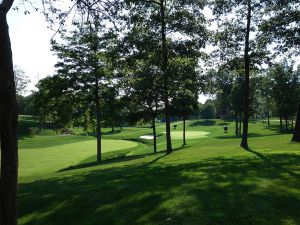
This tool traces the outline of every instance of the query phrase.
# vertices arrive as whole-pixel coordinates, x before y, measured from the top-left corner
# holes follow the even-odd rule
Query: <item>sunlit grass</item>
[[[272,126],[268,128],[264,123],[254,121],[250,123],[249,151],[239,148],[240,138],[234,134],[234,123],[228,123],[229,132],[224,134],[223,121],[201,121],[187,121],[187,131],[207,132],[211,133],[205,138],[187,139],[187,146],[182,147],[182,139],[173,139],[174,153],[167,155],[163,152],[165,148],[165,134],[158,137],[159,154],[152,154],[152,140],[140,141],[140,136],[151,134],[151,129],[146,127],[124,128],[120,131],[103,135],[111,150],[117,141],[131,140],[127,149],[121,150],[124,155],[120,158],[107,160],[99,164],[95,163],[95,137],[78,135],[72,136],[38,136],[24,137],[20,140],[21,152],[20,184],[19,201],[19,222],[23,225],[90,225],[107,224],[129,225],[133,224],[154,225],[247,225],[300,225],[300,145],[290,143],[291,134],[279,134],[277,121],[272,121]],[[178,123],[176,131],[181,136],[182,124]],[[40,156],[40,152],[45,152],[46,163]],[[164,127],[158,127],[158,133],[164,132]],[[138,146],[131,146],[132,142]],[[109,158],[115,158],[111,154]]]

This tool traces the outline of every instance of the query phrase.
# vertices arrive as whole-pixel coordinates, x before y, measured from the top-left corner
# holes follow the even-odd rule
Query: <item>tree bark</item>
[[[18,160],[17,126],[18,114],[18,109],[16,97],[12,56],[11,46],[7,21],[6,17],[7,13],[10,9],[13,2],[12,0],[4,0],[0,5],[0,131],[1,153],[0,197],[0,225],[17,225],[17,206],[16,202],[17,194]]]
[[[238,113],[236,113],[235,120],[235,134],[238,135],[239,133],[239,122]]]
[[[251,12],[252,14],[251,5],[251,0],[248,0],[247,25],[246,31],[245,46],[245,53],[244,57],[245,65],[245,94],[243,120],[243,131],[241,145],[244,149],[248,149],[248,131],[249,111],[249,104],[250,80],[249,76],[250,72],[250,59],[249,54],[250,38],[251,18]]]
[[[269,99],[267,96],[267,125],[269,128],[270,124],[270,110],[269,107],[270,109],[269,104]]]
[[[287,132],[288,130],[288,120],[289,119],[285,118],[285,128]]]
[[[95,71],[95,93],[96,117],[96,121],[97,145],[97,162],[100,162],[102,159],[102,154],[101,137],[101,118],[100,105],[99,88],[99,82],[98,73],[99,72]]]
[[[161,28],[162,56],[162,64],[161,68],[163,73],[163,80],[164,94],[163,99],[165,107],[165,111],[166,129],[166,135],[167,151],[166,149],[167,154],[171,153],[172,151],[171,135],[170,120],[170,113],[169,98],[168,77],[167,69],[168,61],[168,53],[166,39],[166,32],[165,11],[165,0],[160,0],[160,8],[161,24]]]
[[[157,145],[156,132],[155,117],[155,116],[156,115],[152,114],[152,122],[153,136],[153,147],[154,153],[157,153]]]
[[[297,113],[296,122],[293,134],[292,141],[295,142],[300,142],[300,103],[298,103],[298,109]]]
[[[283,127],[282,116],[280,116],[280,129],[282,133],[283,131]]]
[[[183,119],[183,145],[186,145],[186,118],[184,114]]]
[[[241,137],[242,127],[242,112],[239,117],[239,134]]]

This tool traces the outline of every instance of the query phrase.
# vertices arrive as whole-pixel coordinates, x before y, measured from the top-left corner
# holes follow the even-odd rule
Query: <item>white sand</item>
[[[154,139],[153,135],[144,135],[139,137],[142,139],[145,139],[150,140]]]

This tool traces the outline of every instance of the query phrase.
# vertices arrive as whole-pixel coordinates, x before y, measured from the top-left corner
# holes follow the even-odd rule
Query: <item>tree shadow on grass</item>
[[[257,137],[265,137],[269,136],[282,135],[282,133],[275,133],[269,134],[253,133],[249,133],[248,136],[248,138]],[[225,134],[221,136],[217,136],[214,138],[221,139],[240,139],[241,137],[240,135],[230,134]]]
[[[296,165],[299,173],[300,156],[291,154],[282,154],[270,155],[266,157],[276,166],[261,158],[260,154],[255,157],[226,158],[220,157],[207,159],[194,163],[181,164],[151,163],[123,165],[111,168],[96,170],[24,184],[20,184],[19,201],[20,224],[25,225],[62,225],[105,225],[109,224],[130,225],[134,224],[153,225],[211,225],[215,224],[230,225],[263,225],[286,224],[300,224],[300,199],[297,191],[300,187],[300,180],[289,172],[297,173],[290,168]]]
[[[145,154],[128,156],[127,154],[131,151],[130,150],[126,151],[127,150],[121,150],[119,151],[115,151],[107,154],[103,153],[104,159],[100,162],[96,162],[96,157],[95,155],[88,158],[79,163],[79,164],[71,166],[61,169],[56,172],[64,172],[66,171],[79,169],[92,167],[102,165],[110,164],[114,163],[125,162],[137,159],[144,158],[148,156],[154,155],[158,155],[158,157],[153,160],[149,162],[149,164],[153,163],[164,157],[168,155],[164,149],[164,151],[160,151],[156,153],[147,153]],[[175,148],[174,147],[173,151],[177,151],[182,149],[192,147],[187,145],[182,145],[181,147]]]
[[[249,148],[245,149],[245,150],[255,155],[265,162],[265,163],[269,164],[275,168],[284,172],[290,175],[290,176],[294,176],[296,178],[300,179],[300,174],[294,173],[293,171],[283,168],[280,164],[276,163],[275,162],[271,160],[272,159],[268,157],[263,154],[253,150],[250,148]],[[289,157],[288,153],[287,155],[286,153],[287,158]],[[284,155],[286,154],[281,154]],[[274,159],[274,156],[273,157]]]
[[[56,172],[62,172],[66,171],[79,169],[92,167],[102,165],[104,165],[116,163],[125,162],[137,159],[143,158],[147,156],[153,155],[155,153],[148,153],[150,154],[136,155],[128,156],[125,154],[116,155],[116,157],[114,158],[109,158],[104,160],[100,162],[96,162],[81,163],[77,165],[67,167],[62,169]],[[96,158],[96,156],[93,156],[89,158]],[[84,161],[86,161],[85,159]]]

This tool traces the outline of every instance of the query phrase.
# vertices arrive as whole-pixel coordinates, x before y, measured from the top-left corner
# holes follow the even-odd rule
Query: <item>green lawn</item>
[[[187,146],[182,147],[182,139],[173,139],[174,152],[169,155],[162,153],[152,154],[151,140],[141,140],[139,136],[151,134],[151,129],[146,127],[125,128],[114,133],[104,130],[104,155],[107,160],[100,164],[95,164],[95,137],[81,135],[65,136],[57,136],[45,131],[46,135],[38,136],[32,131],[29,136],[24,134],[31,129],[25,129],[28,118],[21,121],[23,132],[20,138],[19,221],[21,225],[126,225],[142,224],[147,225],[285,225],[300,225],[300,145],[290,143],[291,134],[282,134],[278,133],[277,121],[273,121],[270,128],[259,122],[250,123],[250,151],[245,151],[239,147],[240,139],[234,135],[234,123],[228,123],[229,130],[228,134],[223,133],[223,121],[188,121],[187,131],[208,132],[207,137],[187,139]],[[164,134],[158,137],[158,148],[161,152],[165,147]],[[176,132],[179,136],[183,125],[179,123]],[[163,124],[158,125],[158,133],[164,132]],[[120,156],[120,158],[108,159]]]

